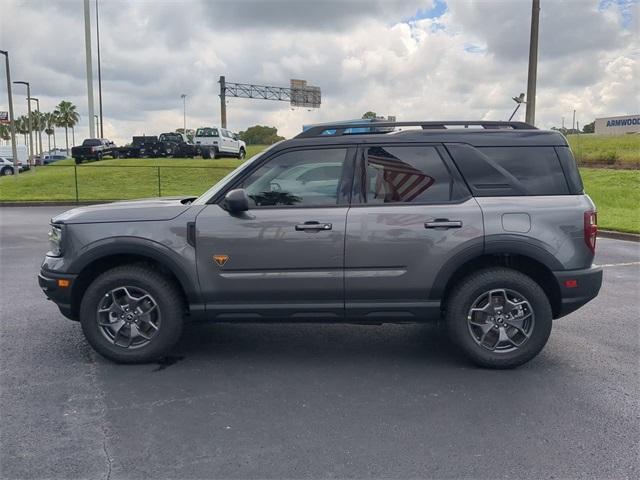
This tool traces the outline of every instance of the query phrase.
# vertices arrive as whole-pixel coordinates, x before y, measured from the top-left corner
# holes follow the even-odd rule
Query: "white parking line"
[[[603,267],[614,267],[623,266],[640,265],[640,261],[636,261],[634,262],[615,263],[613,264],[602,264],[596,266]]]

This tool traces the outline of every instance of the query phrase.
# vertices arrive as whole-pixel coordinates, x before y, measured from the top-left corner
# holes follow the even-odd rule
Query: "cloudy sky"
[[[277,126],[281,134],[289,137],[300,131],[301,124],[359,117],[367,109],[402,119],[507,119],[515,104],[510,98],[526,90],[531,0],[331,0],[141,1],[99,0],[105,136],[123,144],[135,134],[155,134],[182,126],[182,93],[187,94],[188,128],[219,123],[218,77],[226,74],[227,81],[287,86],[290,78],[301,78],[322,88],[322,106],[319,110],[293,109],[286,103],[232,98],[228,100],[228,127],[237,131],[258,123]],[[581,125],[597,117],[640,112],[640,21],[640,2],[635,0],[541,0],[537,111],[537,124],[545,128],[560,124],[563,116],[569,126],[574,107]],[[76,138],[88,135],[88,125],[82,0],[0,0],[0,48],[10,50],[13,79],[31,81],[33,96],[40,98],[41,110],[51,110],[62,98],[76,104],[82,117]],[[27,110],[22,86],[13,90],[18,115]],[[7,110],[3,75],[0,90],[0,110]]]

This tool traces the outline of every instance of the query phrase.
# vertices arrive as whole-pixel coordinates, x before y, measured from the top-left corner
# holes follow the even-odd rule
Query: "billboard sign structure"
[[[7,111],[0,111],[0,124],[9,124],[9,115]]]
[[[320,108],[321,104],[321,91],[320,87],[310,85],[309,86],[305,80],[291,79],[290,82],[290,91],[291,89],[290,103],[292,107]]]

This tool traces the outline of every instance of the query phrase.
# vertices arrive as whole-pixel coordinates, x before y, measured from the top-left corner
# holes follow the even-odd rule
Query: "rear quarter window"
[[[570,193],[564,170],[555,148],[551,146],[535,147],[522,146],[488,147],[472,147],[468,145],[456,144],[447,147],[470,187],[476,196],[540,195],[565,195]]]

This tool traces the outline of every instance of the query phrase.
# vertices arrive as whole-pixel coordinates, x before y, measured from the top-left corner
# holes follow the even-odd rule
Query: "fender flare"
[[[158,242],[148,239],[123,236],[125,237],[112,237],[94,242],[85,247],[85,251],[76,258],[69,266],[69,272],[80,274],[87,266],[96,261],[113,255],[136,255],[149,258],[157,262],[169,270],[177,279],[185,293],[189,304],[200,304],[200,291],[195,268],[195,249],[193,255],[191,268],[185,264],[185,260],[168,247]]]
[[[484,256],[491,255],[517,255],[529,258],[541,264],[550,271],[563,270],[564,266],[556,259],[542,241],[529,237],[507,234],[488,235],[481,244],[469,245],[465,244],[459,251],[451,252],[450,258],[439,270],[429,295],[429,299],[442,299],[445,293],[446,286],[455,273],[467,263]]]

